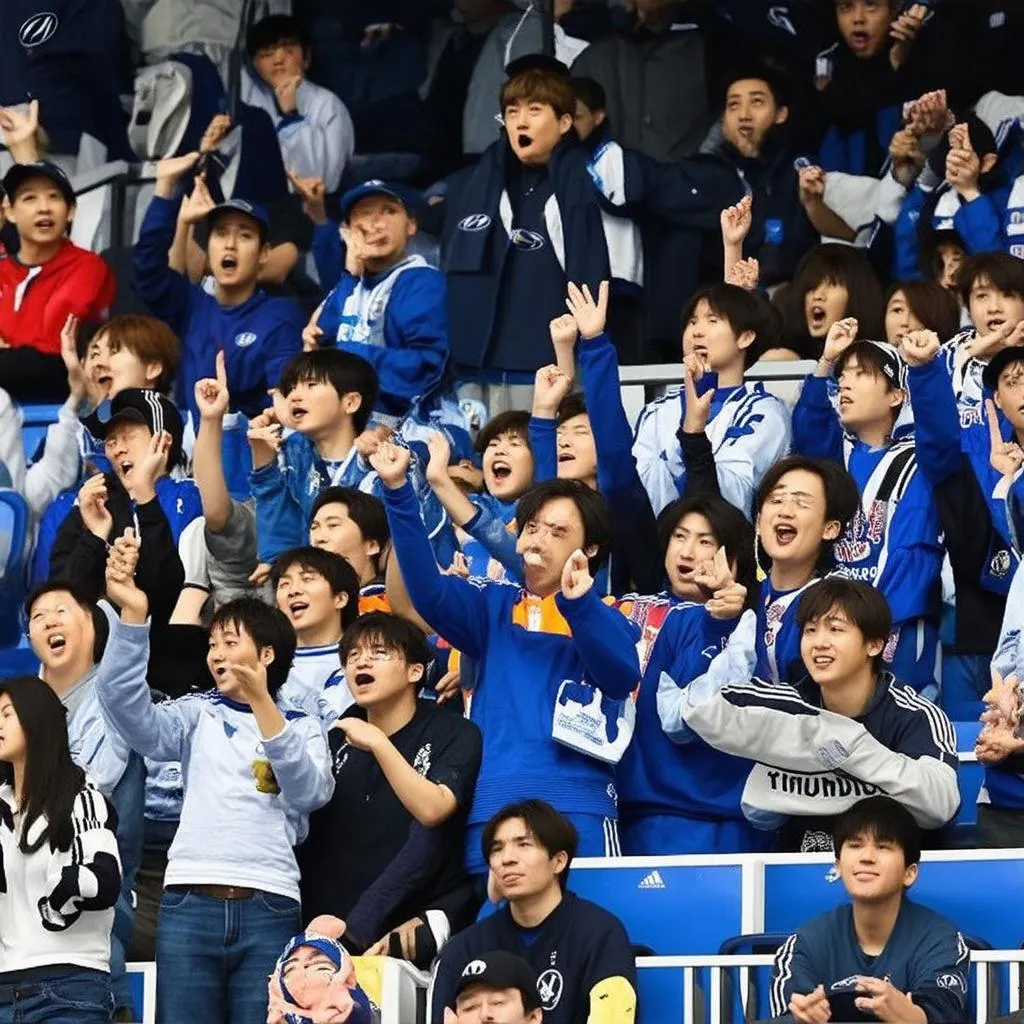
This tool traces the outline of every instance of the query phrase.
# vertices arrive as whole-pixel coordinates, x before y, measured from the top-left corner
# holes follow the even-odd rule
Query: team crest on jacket
[[[50,40],[56,33],[59,23],[58,17],[55,13],[47,11],[34,14],[23,22],[20,28],[18,37],[21,45],[27,49],[36,47]]]
[[[414,758],[413,767],[420,775],[426,777],[430,770],[431,766],[431,744],[428,743],[421,747],[418,751]]]
[[[256,342],[257,338],[257,334],[253,332],[243,332],[235,336],[234,341],[237,348],[247,348]]]
[[[550,969],[543,972],[538,979],[537,986],[543,1010],[549,1012],[553,1011],[559,1003],[564,985],[562,974],[556,969]]]
[[[536,232],[525,229],[517,228],[512,231],[510,238],[513,245],[522,250],[527,251],[537,251],[544,247],[545,243],[543,236]]]
[[[482,214],[475,214],[464,217],[458,224],[458,229],[462,231],[471,232],[486,230],[491,225],[491,219],[489,215],[480,213]]]

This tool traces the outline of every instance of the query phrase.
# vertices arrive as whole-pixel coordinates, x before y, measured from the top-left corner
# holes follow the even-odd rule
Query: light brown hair
[[[576,102],[575,95],[570,79],[563,75],[541,69],[534,68],[525,71],[509,79],[502,88],[500,100],[501,111],[518,102],[547,104],[552,107],[556,117],[574,116]]]

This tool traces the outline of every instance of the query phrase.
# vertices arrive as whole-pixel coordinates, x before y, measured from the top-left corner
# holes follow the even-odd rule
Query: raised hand
[[[981,174],[981,160],[971,144],[968,127],[964,122],[954,126],[949,133],[950,147],[946,161],[946,179],[965,200],[969,201],[981,194],[977,184]]]
[[[757,258],[749,257],[734,262],[728,269],[725,276],[725,283],[739,287],[747,291],[755,291],[759,283],[759,262]]]
[[[190,226],[194,226],[203,221],[216,205],[206,183],[205,174],[201,174],[195,178],[191,194],[183,198],[178,215],[179,221]]]
[[[739,617],[743,612],[748,588],[736,582],[724,547],[720,547],[713,559],[698,564],[694,573],[694,580],[708,595],[704,606],[712,618],[725,621]]]
[[[220,421],[229,409],[230,401],[223,350],[218,350],[215,362],[215,378],[203,378],[196,382],[194,396],[201,419]]]
[[[561,592],[564,597],[571,600],[576,600],[586,595],[592,588],[594,581],[589,569],[589,562],[584,552],[577,548],[569,557],[564,565],[561,580]]]
[[[468,561],[462,551],[455,551],[453,557],[451,565],[446,569],[441,571],[446,575],[456,576],[467,580],[471,575]]]
[[[683,360],[684,380],[684,396],[685,402],[683,422],[683,431],[687,434],[698,434],[703,433],[709,420],[711,407],[715,392],[715,388],[710,388],[701,395],[697,394],[696,385],[704,371],[699,358],[693,355],[687,355]]]
[[[908,332],[902,339],[900,345],[901,353],[908,366],[918,367],[927,365],[935,358],[941,347],[937,333],[924,329]]]
[[[602,281],[599,285],[598,296],[596,302],[587,284],[583,284],[581,288],[569,281],[566,304],[576,323],[581,337],[588,340],[597,337],[605,331],[609,298],[609,281]]]
[[[139,465],[134,467],[131,472],[131,484],[133,496],[138,503],[143,504],[155,498],[155,484],[158,479],[167,473],[170,451],[174,441],[172,435],[166,431],[162,431],[152,436],[144,456]]]
[[[297,90],[303,80],[299,75],[285,79],[273,87],[277,104],[282,113],[287,115],[297,113]]]
[[[567,353],[569,364],[572,364],[572,355],[578,334],[576,319],[571,313],[565,313],[551,320],[549,326],[549,331],[559,367],[564,367],[562,356]]]
[[[77,402],[81,402],[88,390],[88,384],[83,366],[77,351],[78,318],[70,313],[62,329],[60,338],[62,359],[67,370],[70,395]]]
[[[856,341],[859,327],[858,321],[851,317],[846,317],[833,323],[829,329],[825,341],[822,358],[827,363],[834,364],[846,350],[851,345]]]
[[[290,182],[302,201],[304,214],[316,225],[321,225],[327,223],[328,219],[326,208],[326,192],[323,180],[318,177],[303,178],[294,170],[288,170],[287,174]]]
[[[304,328],[302,332],[303,351],[308,352],[314,351],[320,347],[321,339],[323,336],[323,331],[315,321],[310,321]]]
[[[994,401],[986,398],[985,407],[989,430],[990,444],[990,464],[1002,477],[1014,477],[1024,462],[1024,452],[1016,441],[1004,441],[1001,434],[997,410]]]
[[[944,133],[954,126],[955,120],[954,116],[947,106],[947,96],[945,88],[925,93],[919,98],[904,105],[903,116],[908,130],[919,138],[928,135]]]
[[[228,663],[228,671],[238,686],[238,695],[242,702],[252,705],[270,699],[266,666],[260,660],[255,667],[238,663]]]
[[[155,190],[156,195],[166,198],[172,194],[179,181],[186,173],[194,168],[200,159],[200,153],[196,151],[182,156],[163,159],[158,162],[155,169],[157,180]]]
[[[893,166],[893,174],[904,187],[909,187],[913,180],[923,167],[925,162],[925,156],[919,145],[919,137],[909,128],[905,127],[895,132],[891,140],[889,150]]]
[[[348,225],[342,225],[340,229],[341,236],[346,246],[345,271],[355,277],[362,277],[365,270],[365,261],[367,257],[367,249],[365,241],[365,235],[362,229]]]
[[[550,419],[554,418],[561,403],[571,391],[572,380],[555,365],[549,365],[541,368],[536,372],[532,414],[540,418]]]
[[[271,408],[266,410],[249,422],[247,435],[253,458],[254,467],[258,468],[270,464],[274,459],[281,444],[281,434],[282,428],[275,410]]]
[[[723,209],[720,215],[720,222],[723,245],[726,247],[741,248],[751,228],[752,222],[752,199],[751,195],[745,195],[737,204]]]
[[[984,335],[978,335],[966,342],[964,347],[966,352],[970,357],[986,361],[990,360],[994,355],[1004,348],[1024,343],[1024,320],[1016,323],[1009,322]]]
[[[805,208],[822,202],[824,197],[826,177],[825,171],[820,167],[816,166],[802,167],[798,173],[799,200]]]
[[[11,107],[0,107],[0,140],[6,148],[12,150],[23,144],[34,140],[39,127],[39,99],[33,99],[28,104],[26,110],[21,110]]]
[[[148,599],[145,593],[137,587],[134,577],[139,558],[140,544],[133,529],[129,527],[124,532],[122,536],[115,539],[108,552],[105,574],[106,593],[110,601],[121,609],[122,619],[136,623],[144,622],[148,612]]]
[[[411,452],[407,447],[399,446],[389,441],[381,443],[370,457],[369,462],[384,485],[390,489],[396,489],[402,486],[406,480],[411,460]]]
[[[429,456],[426,472],[427,481],[432,485],[445,483],[449,480],[448,469],[451,458],[451,447],[447,437],[441,431],[435,431],[430,435],[427,444]]]
[[[107,542],[113,528],[113,518],[107,507],[108,494],[105,477],[100,473],[91,477],[83,483],[79,490],[77,500],[80,516],[87,530],[102,541]]]
[[[893,41],[889,54],[890,64],[894,70],[898,70],[905,62],[909,54],[911,45],[922,27],[928,8],[923,4],[915,4],[896,18],[890,26],[890,36]]]
[[[385,425],[377,425],[366,430],[356,437],[353,443],[359,454],[364,460],[368,460],[380,444],[390,440],[394,433],[393,429]]]
[[[228,113],[219,113],[212,118],[203,135],[200,144],[200,152],[206,153],[214,151],[231,128],[231,119]]]

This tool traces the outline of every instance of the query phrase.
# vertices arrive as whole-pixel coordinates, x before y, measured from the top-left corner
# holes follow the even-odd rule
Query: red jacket
[[[99,321],[106,317],[115,294],[116,282],[110,269],[98,255],[65,241],[55,256],[44,264],[29,268],[10,255],[0,259],[0,338],[11,347],[31,346],[47,354],[60,355],[60,333],[68,316],[73,313],[84,323]]]

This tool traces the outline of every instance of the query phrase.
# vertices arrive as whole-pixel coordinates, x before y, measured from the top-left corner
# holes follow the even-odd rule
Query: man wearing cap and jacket
[[[197,425],[199,418],[194,398],[194,385],[200,379],[216,377],[216,352],[223,349],[230,388],[231,408],[253,418],[271,402],[266,392],[277,385],[286,362],[301,350],[302,315],[298,307],[291,299],[268,296],[256,282],[267,255],[268,219],[263,208],[238,197],[215,206],[205,188],[196,187],[185,201],[178,185],[199,161],[199,153],[158,162],[154,196],[146,213],[134,255],[134,281],[137,292],[155,314],[169,324],[180,336],[183,348],[178,387]],[[186,224],[205,224],[209,232],[208,257],[215,286],[213,295],[170,268],[168,257],[179,218]]]
[[[500,1024],[539,1024],[542,1020],[542,1005],[538,990],[536,973],[526,961],[512,953],[497,950],[472,959],[465,965],[455,990],[455,1010],[446,1009],[444,1024],[469,1024],[478,1020]]]
[[[44,161],[13,165],[3,179],[5,213],[18,231],[20,244],[17,255],[0,258],[0,381],[13,398],[23,401],[60,401],[68,394],[67,372],[61,357],[61,332],[69,314],[86,323],[103,320],[113,299],[116,285],[111,270],[98,255],[75,246],[66,236],[75,212],[75,195],[69,180],[57,165]]]

